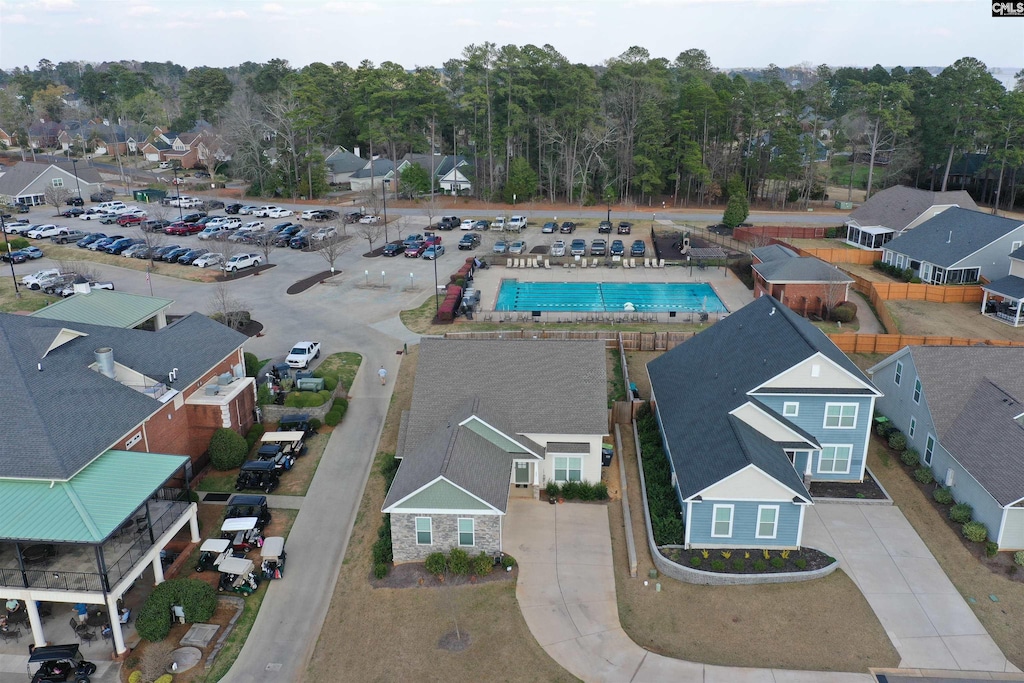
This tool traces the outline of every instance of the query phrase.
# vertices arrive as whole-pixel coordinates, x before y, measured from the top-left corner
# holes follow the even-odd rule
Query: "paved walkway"
[[[841,504],[819,504],[807,509],[804,536],[805,544],[828,552],[839,559],[844,570],[859,587],[901,656],[900,668],[917,668],[1020,673],[1018,669],[1007,660],[900,510],[893,506]]]
[[[511,499],[504,529],[504,546],[520,563],[516,594],[526,623],[541,646],[559,665],[586,682],[701,683],[868,683],[876,680],[868,674],[817,672],[713,666],[679,660],[651,653],[631,641],[619,624],[607,510],[606,506],[575,504],[551,505],[531,500]]]

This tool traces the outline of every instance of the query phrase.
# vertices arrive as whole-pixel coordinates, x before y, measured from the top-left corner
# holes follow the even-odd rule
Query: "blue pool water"
[[[591,311],[620,312],[628,310],[626,304],[631,303],[635,312],[696,312],[703,311],[711,313],[728,312],[726,307],[708,283],[650,283],[520,282],[514,279],[503,279],[494,310],[501,311]]]

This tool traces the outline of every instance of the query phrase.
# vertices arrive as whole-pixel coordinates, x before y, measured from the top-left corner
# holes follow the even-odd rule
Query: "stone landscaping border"
[[[224,628],[217,642],[204,662],[204,667],[207,671],[210,669],[216,657],[226,642],[226,640],[232,631],[238,619],[244,610],[245,603],[242,598],[235,596],[222,596],[218,596],[218,601],[226,602],[234,607],[236,611]]]

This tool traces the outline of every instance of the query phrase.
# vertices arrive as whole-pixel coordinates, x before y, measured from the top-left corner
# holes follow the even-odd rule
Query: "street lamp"
[[[14,269],[14,265],[13,258],[10,256],[12,252],[11,246],[8,239],[6,228],[5,219],[11,218],[11,215],[0,213],[0,230],[3,234],[8,253],[12,279],[14,286],[16,298],[20,298],[20,293],[17,280]]]
[[[383,195],[383,203],[384,225],[384,233],[385,243],[388,243],[387,230],[386,198],[387,193],[390,183],[390,179],[384,178],[382,182],[384,186]]]
[[[183,220],[183,215],[181,203],[180,186],[177,175],[178,170],[177,166],[172,166],[172,171],[174,178],[174,183],[176,191],[177,203],[179,210],[179,220]]]
[[[80,187],[79,178],[77,174],[77,166],[76,164],[77,160],[75,157],[71,157],[71,161],[73,166],[74,173],[76,181],[76,186],[78,198],[84,202],[82,198]]]
[[[439,316],[439,297],[438,292],[439,292],[437,268],[437,260],[438,256],[436,250],[436,242],[435,245],[435,249],[433,261],[433,265],[435,285],[435,322]]]

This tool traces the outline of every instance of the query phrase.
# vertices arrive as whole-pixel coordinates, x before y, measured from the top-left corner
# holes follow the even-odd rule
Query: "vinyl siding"
[[[1001,550],[1014,550],[1024,549],[1024,508],[1010,508],[1005,510],[1006,518],[1004,525],[1002,541],[1000,545]]]
[[[446,481],[441,480],[434,483],[397,506],[395,510],[491,510],[486,504]]]
[[[980,275],[990,280],[1005,276],[1008,271],[1010,262],[1009,256],[1013,242],[1024,240],[1024,227],[1020,227],[986,246],[977,252],[950,267],[950,269],[979,267]]]
[[[700,503],[693,503],[691,517],[688,521],[689,547],[698,548],[798,548],[801,541],[798,537],[801,506],[788,502],[765,501],[714,500],[706,499]],[[779,509],[779,518],[775,540],[756,538],[758,511],[759,505],[777,505]],[[734,505],[733,514],[732,535],[728,538],[711,536],[714,505]]]

